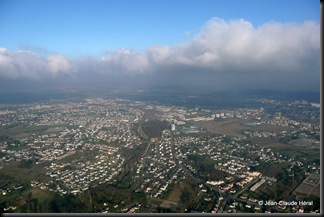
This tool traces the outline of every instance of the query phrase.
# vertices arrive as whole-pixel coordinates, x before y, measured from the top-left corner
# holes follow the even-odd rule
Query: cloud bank
[[[10,51],[5,48],[0,48],[0,80],[6,80],[6,82],[31,81],[55,80],[64,79],[65,83],[89,85],[101,84],[105,85],[116,84],[127,86],[138,85],[167,86],[167,85],[210,88],[214,89],[255,88],[301,90],[319,90],[320,66],[320,27],[318,23],[311,21],[306,21],[302,23],[284,23],[270,22],[256,28],[249,22],[243,19],[227,21],[217,18],[213,18],[207,22],[191,40],[182,44],[171,46],[150,46],[144,51],[139,51],[128,49],[120,49],[113,51],[104,51],[101,57],[82,57],[71,59],[58,54],[44,56],[27,50],[15,51]]]
[[[74,73],[73,64],[71,62],[61,55],[51,55],[44,57],[30,51],[24,50],[16,52],[11,52],[4,48],[0,48],[0,76],[14,79],[17,78],[38,79],[42,79],[42,77],[47,76],[55,77],[56,74],[61,73]]]

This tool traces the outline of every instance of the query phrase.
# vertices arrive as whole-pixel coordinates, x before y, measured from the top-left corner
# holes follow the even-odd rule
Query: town
[[[303,100],[257,99],[258,107],[214,110],[207,108],[161,105],[140,101],[117,98],[88,98],[84,100],[63,100],[25,104],[0,104],[0,212],[77,212],[72,205],[66,208],[62,205],[69,197],[76,204],[86,204],[84,212],[119,213],[133,212],[137,213],[158,212],[241,213],[267,213],[320,212],[320,109],[318,104]],[[61,197],[59,202],[52,202]]]

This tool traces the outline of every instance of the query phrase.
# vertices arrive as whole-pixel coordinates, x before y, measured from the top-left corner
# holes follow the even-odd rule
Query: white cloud
[[[27,50],[22,50],[14,52],[8,50],[4,48],[0,48],[0,77],[2,76],[12,78],[21,78],[21,77],[33,79],[40,79],[45,76],[55,76],[60,73],[69,73],[73,72],[71,63],[64,57],[60,55],[53,55],[46,57],[37,54]]]
[[[60,55],[52,55],[47,57],[47,64],[48,70],[54,74],[54,75],[60,72],[64,73],[68,73],[71,72],[72,68],[72,66],[68,60],[62,56]]]
[[[179,79],[187,74],[192,76],[194,82],[195,75],[211,76],[209,80],[214,80],[219,82],[226,81],[239,77],[238,82],[250,84],[248,79],[244,79],[243,75],[250,79],[254,76],[262,81],[269,82],[282,79],[283,85],[290,79],[291,85],[304,83],[308,85],[319,77],[320,63],[320,25],[312,21],[306,21],[302,23],[282,23],[270,22],[256,28],[249,22],[243,19],[227,21],[217,18],[213,18],[206,23],[192,40],[173,46],[150,46],[144,51],[136,51],[128,49],[119,49],[115,51],[107,51],[99,58],[94,57],[78,58],[71,61],[61,55],[54,55],[44,56],[28,51],[9,51],[4,48],[0,48],[0,77],[15,78],[24,77],[38,79],[44,77],[62,75],[74,73],[77,78],[90,74],[89,78],[99,75],[118,77],[122,80],[129,80],[129,76],[154,75],[159,83],[159,76],[173,75],[165,80]],[[298,81],[294,82],[294,79],[303,79]]]
[[[16,71],[14,66],[15,64],[14,59],[9,55],[8,50],[4,48],[0,48],[0,77],[2,76],[6,77],[13,78],[17,77],[18,75]]]
[[[128,73],[133,74],[148,72],[149,68],[149,63],[147,57],[141,52],[137,52],[127,49],[118,49],[118,50],[110,52],[105,52],[105,55],[101,57],[101,64],[104,64],[107,68],[107,72],[110,73],[119,73],[123,74]]]
[[[320,43],[320,30],[319,25],[313,22],[305,22],[301,24],[292,24],[268,23],[258,28],[254,28],[252,24],[242,19],[226,22],[223,20],[216,18],[210,20],[201,30],[199,34],[189,43],[175,47],[155,47],[149,49],[149,53],[155,63],[162,64],[167,64],[171,63],[196,65],[204,68],[207,66],[217,74],[220,70],[235,69],[239,71],[254,69],[254,71],[263,71],[270,64],[274,72],[278,71],[295,73],[294,70],[300,71],[306,69],[309,65],[308,59],[313,58],[319,55]]]

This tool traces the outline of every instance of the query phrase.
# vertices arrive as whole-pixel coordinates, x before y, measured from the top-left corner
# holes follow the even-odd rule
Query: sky
[[[138,87],[175,86],[208,90],[239,89],[259,89],[320,91],[320,3],[316,0],[187,0],[58,0],[0,0],[0,90],[40,88],[54,88],[92,86]]]

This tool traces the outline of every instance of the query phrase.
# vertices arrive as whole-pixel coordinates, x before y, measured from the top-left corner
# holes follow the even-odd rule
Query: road
[[[145,151],[141,157],[143,158],[146,154],[147,153],[149,146],[150,148],[151,143],[149,143]]]

